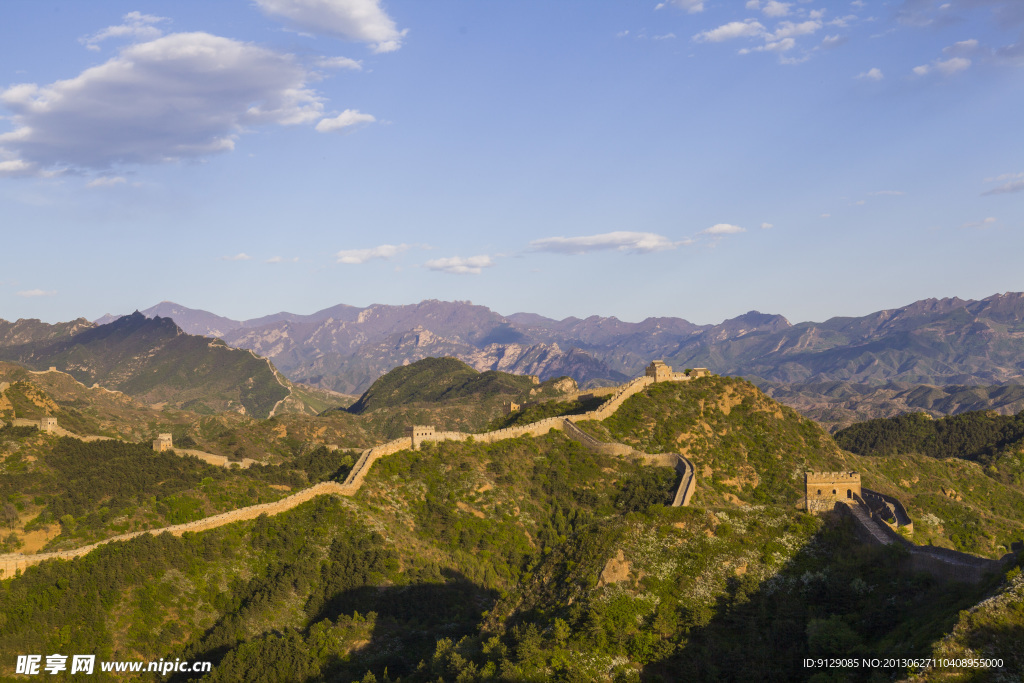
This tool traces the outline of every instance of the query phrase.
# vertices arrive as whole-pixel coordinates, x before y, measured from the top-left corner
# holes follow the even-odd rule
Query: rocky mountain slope
[[[810,384],[839,381],[877,386],[895,382],[916,386],[1024,384],[1024,293],[1007,293],[978,300],[930,299],[860,317],[836,317],[823,322],[791,323],[781,316],[753,311],[715,325],[696,325],[680,318],[651,318],[635,323],[597,316],[554,320],[530,313],[501,314],[468,302],[427,301],[405,306],[373,305],[362,309],[341,304],[309,315],[282,313],[246,321],[236,321],[165,302],[143,313],[170,315],[186,332],[219,336],[232,346],[250,349],[271,359],[289,378],[346,393],[359,393],[390,368],[431,356],[454,356],[476,368],[550,377],[569,374],[583,386],[617,383],[636,374],[653,358],[663,358],[678,368],[707,366],[722,374],[742,375],[756,382],[782,384],[801,383],[804,399],[811,393]]]

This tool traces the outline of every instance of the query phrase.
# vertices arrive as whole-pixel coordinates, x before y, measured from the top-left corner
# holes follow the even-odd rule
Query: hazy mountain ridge
[[[610,317],[552,319],[524,312],[505,316],[470,302],[425,301],[400,307],[378,304],[363,308],[339,305],[305,316],[282,313],[242,322],[220,335],[227,343],[269,357],[290,379],[348,393],[359,393],[392,367],[432,356],[453,356],[482,371],[491,369],[550,378],[569,374],[583,386],[615,383],[640,373],[649,360],[660,357],[677,367],[709,367],[722,374],[741,375],[761,382],[806,384],[839,381],[880,386],[896,381],[910,385],[997,385],[1024,381],[1024,293],[1007,293],[975,301],[956,298],[928,299],[858,317],[835,317],[823,322],[790,323],[784,316],[752,311],[715,325],[697,325],[680,318],[660,317],[633,323]],[[182,319],[185,331],[201,332],[230,320],[165,302],[144,313],[164,310]]]
[[[925,412],[934,417],[959,414],[967,411],[990,410],[1002,415],[1016,414],[1024,409],[1024,384],[990,385],[958,385],[936,386],[894,382],[879,386],[839,381],[812,383],[777,383],[760,381],[757,386],[766,394],[811,418],[832,432],[857,422],[879,418],[887,418],[910,412]]]

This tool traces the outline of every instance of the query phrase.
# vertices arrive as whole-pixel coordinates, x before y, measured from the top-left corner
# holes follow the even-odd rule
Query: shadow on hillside
[[[907,552],[899,547],[865,545],[857,539],[851,521],[833,517],[775,576],[763,581],[747,574],[731,576],[726,590],[709,610],[680,610],[681,633],[685,634],[672,654],[645,666],[640,677],[646,681],[890,681],[897,670],[877,668],[826,669],[804,665],[807,658],[867,658],[930,657],[930,644],[951,630],[960,611],[977,603],[992,586],[995,579],[979,586],[942,582],[930,576],[906,571]]]
[[[252,640],[264,639],[258,656],[267,662],[239,668],[237,660],[232,663],[232,675],[257,676],[263,681],[282,681],[361,680],[368,671],[373,671],[380,681],[385,670],[391,679],[412,673],[421,661],[430,661],[439,639],[449,638],[455,641],[475,631],[484,610],[489,609],[497,600],[497,593],[474,583],[458,572],[442,569],[439,579],[436,575],[424,582],[401,586],[364,586],[342,591],[330,597],[321,609],[307,621],[307,628],[297,632],[290,629],[270,633]],[[354,616],[354,612],[364,618],[375,613],[374,626],[368,640],[356,644],[346,657],[329,656],[321,660],[308,629],[327,618],[336,624],[342,616]],[[187,654],[188,660],[213,662],[215,672],[229,653],[241,646],[242,642],[233,642]],[[168,680],[172,683],[195,680],[194,674],[174,673]],[[315,664],[322,672],[306,679],[309,664]]]
[[[491,608],[498,599],[497,592],[479,586],[460,573],[452,570],[442,570],[443,582],[419,583],[403,586],[366,586],[341,592],[330,599],[310,623],[314,624],[325,618],[335,620],[341,615],[376,613],[375,627],[369,641],[353,653],[352,662],[331,661],[323,669],[331,672],[340,668],[358,681],[367,670],[373,670],[379,678],[386,667],[390,677],[405,676],[414,671],[421,660],[429,662],[439,639],[449,638],[455,641],[474,632],[484,611]]]

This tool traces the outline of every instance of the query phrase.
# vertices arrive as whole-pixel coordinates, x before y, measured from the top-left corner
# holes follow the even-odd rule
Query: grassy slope
[[[533,385],[529,377],[493,371],[481,373],[459,360],[452,358],[427,358],[405,366],[397,367],[377,380],[349,409],[352,413],[361,414],[382,408],[422,402],[431,403],[460,400],[477,400],[499,397],[509,398],[518,397],[527,392]]]
[[[73,548],[123,533],[183,523],[230,510],[279,499],[288,491],[330,478],[343,478],[352,463],[352,456],[341,452],[331,453],[323,449],[288,459],[283,465],[237,470],[211,466],[191,457],[181,457],[171,452],[155,453],[148,447],[117,441],[82,442],[71,438],[58,438],[36,432],[22,437],[0,431],[0,446],[7,450],[14,446],[19,448],[0,462],[0,500],[14,504],[19,514],[18,524],[4,530],[5,536],[14,531],[22,539],[26,533],[42,530],[52,537],[45,550]]]

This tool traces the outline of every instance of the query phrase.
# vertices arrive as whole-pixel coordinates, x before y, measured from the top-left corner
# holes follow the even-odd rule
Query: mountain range
[[[753,311],[715,325],[699,325],[674,317],[649,318],[635,323],[607,317],[552,319],[532,313],[501,314],[468,302],[425,301],[409,305],[334,306],[305,316],[285,312],[241,322],[165,301],[141,313],[171,318],[187,333],[219,337],[232,347],[249,349],[268,358],[290,379],[345,393],[360,393],[390,368],[430,356],[453,356],[480,370],[498,370],[547,378],[567,374],[584,386],[611,384],[638,374],[651,359],[660,358],[677,367],[709,367],[719,374],[740,375],[764,385],[841,381],[876,386],[896,382],[912,385],[995,385],[1024,383],[1024,293],[1005,293],[978,300],[928,299],[859,317],[835,317],[826,321],[792,324],[781,315]]]

